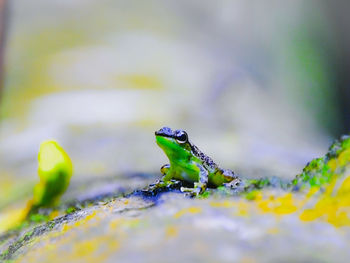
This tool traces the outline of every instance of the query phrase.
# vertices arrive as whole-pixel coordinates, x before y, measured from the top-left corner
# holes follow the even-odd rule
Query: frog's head
[[[191,146],[189,142],[187,133],[185,131],[181,130],[177,130],[173,131],[169,128],[168,127],[164,127],[159,130],[155,132],[156,140],[157,144],[161,147],[169,158],[171,160],[172,156],[177,158],[181,156],[191,155]]]

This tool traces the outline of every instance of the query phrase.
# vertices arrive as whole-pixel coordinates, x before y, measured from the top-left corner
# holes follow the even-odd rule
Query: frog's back
[[[210,157],[205,154],[196,146],[193,143],[189,142],[190,146],[191,146],[191,150],[194,156],[196,156],[202,163],[205,168],[212,173],[214,173],[218,170],[218,166],[217,165]]]
[[[208,183],[210,186],[217,187],[223,185],[228,180],[224,178],[226,177],[231,177],[233,181],[233,179],[237,178],[231,170],[223,169],[222,169],[208,156],[201,151],[198,147],[191,143],[190,144],[193,155],[200,159],[204,167],[207,169],[208,173]]]

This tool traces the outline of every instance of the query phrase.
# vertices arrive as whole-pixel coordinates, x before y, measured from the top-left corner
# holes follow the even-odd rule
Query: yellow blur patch
[[[238,208],[236,215],[239,216],[249,216],[249,207],[247,203],[242,201],[241,200],[238,204],[237,208]]]
[[[16,183],[15,179],[11,179],[15,176],[12,176],[8,173],[1,171],[0,174],[0,186],[1,198],[3,198],[6,196],[10,195],[12,190],[16,184]]]
[[[84,218],[77,221],[73,224],[64,224],[62,228],[62,232],[65,232],[78,227],[82,226],[86,226],[88,222],[89,221],[94,218],[95,218],[97,213],[95,210],[94,212],[90,214]]]
[[[338,157],[339,163],[340,166],[342,167],[350,163],[350,149],[347,149],[342,152],[341,153]]]
[[[216,202],[214,201],[210,202],[210,204],[212,207],[221,208],[228,208],[235,207],[237,204],[231,201],[226,200],[221,202]]]
[[[59,216],[59,211],[55,210],[51,212],[49,216],[50,220],[51,220]]]
[[[168,226],[166,229],[166,237],[169,238],[173,238],[177,236],[178,234],[178,229],[174,226]]]
[[[109,227],[113,230],[115,230],[119,228],[120,227],[135,227],[139,225],[140,221],[138,218],[130,219],[119,218],[114,220],[109,223]]]
[[[280,215],[289,214],[294,213],[297,209],[296,205],[294,203],[293,197],[291,193],[289,193],[279,197],[275,198],[274,196],[271,196],[267,199],[259,200],[257,203],[258,207],[264,212],[267,213],[271,212]]]
[[[336,159],[332,159],[327,163],[333,173],[336,169],[338,165],[337,162],[337,160]]]
[[[129,87],[131,88],[146,89],[163,89],[164,87],[163,83],[157,77],[153,76],[137,74],[129,74],[127,75],[122,75],[117,77],[117,81],[118,80],[124,83]]]
[[[9,209],[5,211],[3,211],[0,215],[0,233],[1,233],[7,230],[15,227],[19,225],[22,221],[25,216],[25,211],[21,208],[12,208],[14,209]]]
[[[267,230],[268,235],[269,234],[273,234],[272,235],[280,233],[280,229],[276,227],[274,227]]]
[[[224,208],[228,209],[232,208],[236,208],[236,212],[233,214],[236,216],[248,216],[249,214],[249,208],[252,206],[246,201],[242,201],[235,202],[227,200],[226,200],[218,202],[216,201],[214,201],[210,202],[210,206],[214,207],[215,208]]]
[[[111,237],[107,237],[101,236],[103,237],[96,237],[81,241],[73,243],[72,247],[72,251],[68,254],[62,253],[64,261],[70,262],[74,261],[91,262],[91,263],[96,262],[102,262],[106,260],[112,253],[119,249],[120,246],[119,242]],[[54,252],[58,253],[57,247]]]
[[[198,207],[190,207],[182,209],[181,210],[177,212],[174,216],[175,218],[179,218],[186,214],[197,214],[202,212],[202,208]]]
[[[238,262],[243,263],[253,263],[257,262],[254,258],[248,257],[244,257]]]

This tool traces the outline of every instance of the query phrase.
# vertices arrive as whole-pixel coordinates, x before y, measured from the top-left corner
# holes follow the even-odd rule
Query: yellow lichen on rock
[[[305,209],[300,215],[300,219],[304,221],[310,221],[320,219],[329,223],[337,227],[346,226],[350,226],[350,220],[349,216],[350,212],[350,176],[346,176],[342,181],[338,189],[339,182],[335,179],[327,186],[325,191],[320,197],[316,203],[312,208]]]
[[[262,211],[266,213],[274,213],[278,215],[290,214],[296,212],[297,210],[297,206],[296,201],[293,197],[292,193],[288,193],[276,198],[274,195],[270,195],[268,198],[260,199],[257,200],[257,205],[260,209]]]
[[[202,208],[200,207],[196,207],[192,206],[192,207],[185,208],[178,211],[174,216],[175,218],[179,218],[186,214],[196,214],[202,212]]]

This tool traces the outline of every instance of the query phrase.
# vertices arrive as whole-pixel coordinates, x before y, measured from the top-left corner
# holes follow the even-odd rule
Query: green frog
[[[181,180],[189,183],[193,183],[194,188],[181,187],[181,191],[187,193],[192,196],[196,196],[204,192],[207,187],[215,187],[224,186],[232,188],[238,187],[241,181],[239,177],[235,175],[233,171],[219,168],[217,164],[208,156],[203,153],[199,148],[189,141],[187,133],[183,130],[174,130],[174,131],[167,127],[163,127],[155,133],[157,143],[167,156],[169,160],[170,164],[163,165],[160,170],[163,175],[162,179],[153,186],[158,186],[170,183],[174,180]]]

